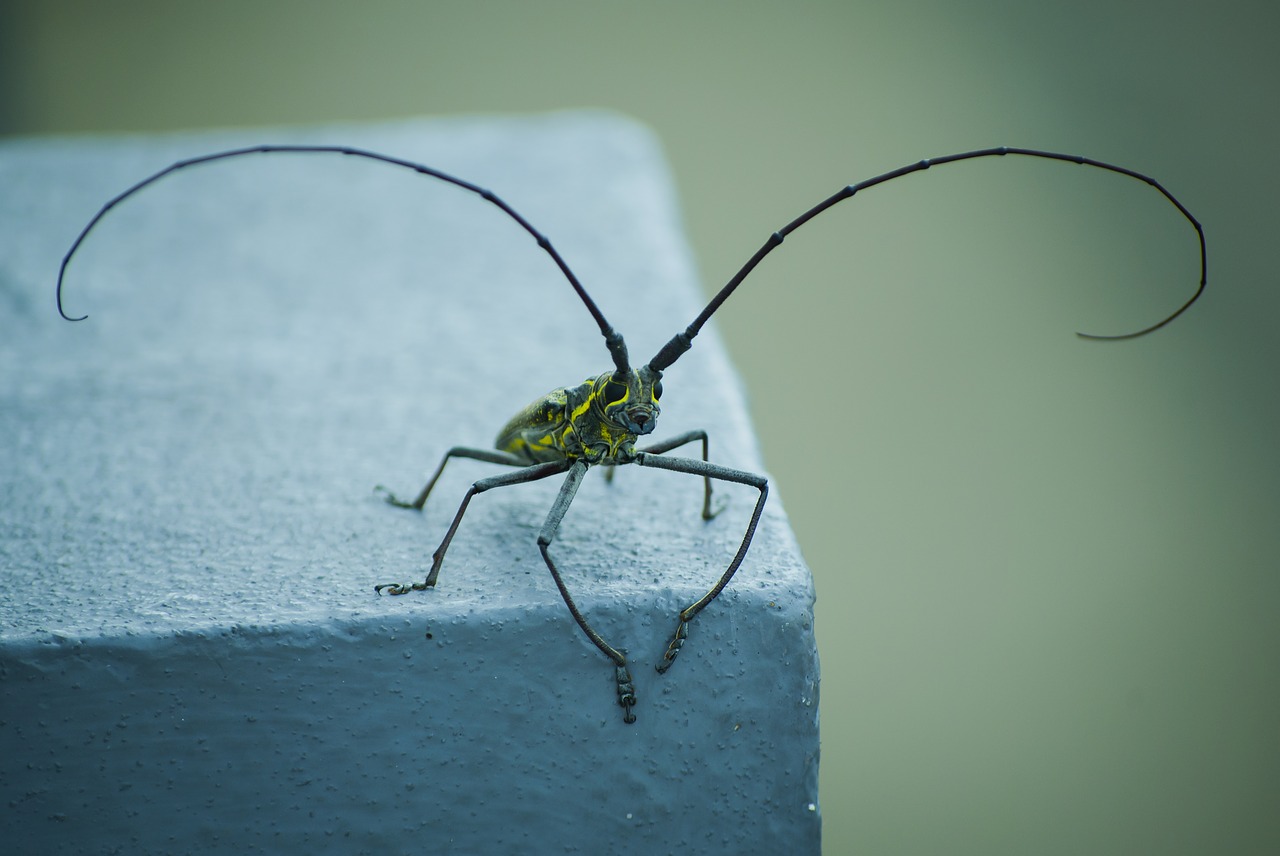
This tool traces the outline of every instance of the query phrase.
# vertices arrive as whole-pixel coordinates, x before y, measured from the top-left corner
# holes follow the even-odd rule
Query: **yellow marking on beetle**
[[[570,421],[576,421],[588,412],[595,398],[594,393],[587,397],[585,401],[571,412],[570,417]]]
[[[560,437],[557,447],[563,450],[567,449],[569,441],[572,437],[576,436],[575,430],[571,424],[566,426]],[[548,435],[548,442],[552,438]]]

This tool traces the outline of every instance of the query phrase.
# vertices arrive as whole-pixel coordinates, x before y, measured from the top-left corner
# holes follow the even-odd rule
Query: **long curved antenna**
[[[69,321],[81,321],[89,316],[70,317],[63,310],[62,289],[68,264],[90,232],[111,209],[140,190],[170,174],[196,165],[250,154],[293,153],[332,153],[369,159],[408,169],[447,182],[477,195],[496,206],[520,225],[554,261],[582,301],[598,325],[618,371],[624,373],[629,371],[627,350],[622,335],[613,328],[550,241],[505,201],[487,189],[430,167],[371,151],[348,147],[317,145],[261,145],[214,153],[179,161],[138,182],[106,203],[83,229],[63,258],[58,275],[56,298],[59,315]]]
[[[1119,340],[1139,337],[1165,326],[1184,312],[1199,298],[1205,287],[1207,275],[1206,249],[1203,229],[1191,213],[1156,180],[1130,169],[1080,156],[1020,148],[996,147],[923,160],[844,188],[798,217],[773,234],[736,274],[714,297],[688,328],[672,338],[648,364],[653,370],[661,371],[670,365],[691,347],[691,342],[707,321],[764,257],[782,243],[786,236],[825,210],[863,190],[912,173],[948,163],[993,156],[1016,155],[1069,162],[1094,167],[1138,179],[1154,187],[1187,219],[1197,233],[1201,257],[1199,286],[1195,293],[1176,311],[1156,324],[1133,333],[1114,335],[1076,334],[1082,338],[1097,340]]]

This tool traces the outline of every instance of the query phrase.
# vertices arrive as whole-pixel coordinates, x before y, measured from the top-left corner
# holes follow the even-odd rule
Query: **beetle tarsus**
[[[636,717],[631,708],[638,702],[631,676],[628,669],[625,665],[618,665],[615,669],[615,675],[617,683],[618,704],[624,708],[624,722],[630,724],[636,722]]]
[[[681,617],[675,633],[656,669],[659,673],[663,673],[670,668],[688,636],[688,621]]]
[[[422,591],[431,587],[427,582],[421,583],[406,583],[386,584],[374,585],[375,593],[380,594],[385,590],[388,595],[403,595],[413,591]]]
[[[395,507],[403,508],[421,511],[423,506],[413,502],[408,502],[400,499],[393,493],[385,487],[381,485],[376,485],[374,491],[382,496],[386,503]]]

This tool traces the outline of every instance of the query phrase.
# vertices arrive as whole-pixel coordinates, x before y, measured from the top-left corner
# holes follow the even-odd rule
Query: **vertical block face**
[[[68,268],[64,303],[79,325],[57,318],[52,299],[58,261],[98,206],[145,176],[181,158],[263,142],[345,144],[421,162],[492,189],[550,238],[642,364],[702,307],[659,147],[645,130],[619,117],[591,113],[175,135],[10,141],[0,145],[0,473],[0,838],[13,853],[332,852],[818,852],[818,666],[812,626],[813,587],[774,490],[748,556],[730,585],[692,624],[680,657],[665,675],[654,671],[683,609],[710,589],[734,555],[758,493],[747,486],[715,484],[716,519],[701,520],[702,481],[690,475],[626,466],[607,482],[590,471],[551,548],[577,604],[603,637],[627,655],[638,698],[636,724],[623,725],[611,663],[578,631],[542,561],[535,541],[561,479],[494,490],[474,498],[432,591],[377,597],[375,583],[420,581],[468,485],[503,468],[467,459],[450,462],[422,514],[387,506],[374,484],[411,497],[452,445],[487,448],[510,416],[541,395],[611,368],[597,327],[553,263],[517,225],[478,196],[408,171],[334,155],[259,155],[183,170],[123,203],[94,231]],[[715,463],[761,472],[738,383],[711,328],[667,373],[656,440],[704,427]]]

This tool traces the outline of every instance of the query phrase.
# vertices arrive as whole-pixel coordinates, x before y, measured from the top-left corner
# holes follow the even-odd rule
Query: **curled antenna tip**
[[[1095,341],[1117,341],[1133,339],[1149,334],[1166,326],[1180,316],[1197,301],[1205,289],[1206,279],[1202,276],[1198,289],[1189,300],[1176,311],[1161,321],[1146,328],[1131,333],[1111,335],[1102,335],[1085,333],[1077,331],[1076,335],[1080,338]],[[1202,271],[1204,268],[1204,257],[1202,244]]]
[[[57,309],[61,317],[68,321],[76,322],[87,319],[87,314],[77,317],[68,316],[63,307],[61,296],[62,278],[60,275],[56,293],[56,299]]]
[[[1118,341],[1134,339],[1144,336],[1157,330],[1163,327],[1175,318],[1176,314],[1154,325],[1144,329],[1130,333],[1105,335],[1085,333],[1077,331],[1076,336],[1082,339],[1094,341]]]

